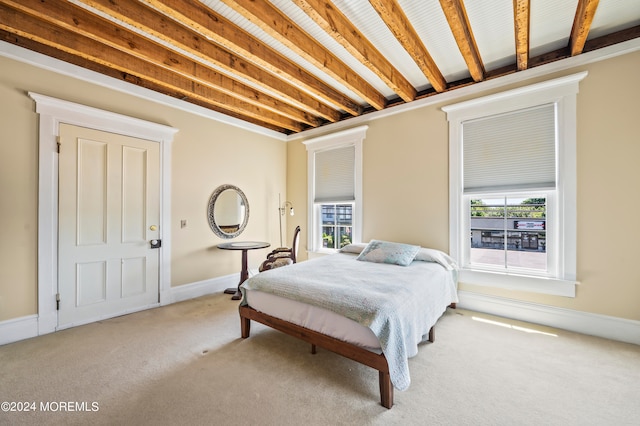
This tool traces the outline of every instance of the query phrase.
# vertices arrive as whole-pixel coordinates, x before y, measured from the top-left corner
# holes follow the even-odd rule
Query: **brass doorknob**
[[[157,226],[155,225],[151,225],[150,228],[151,231],[155,231],[157,230]]]

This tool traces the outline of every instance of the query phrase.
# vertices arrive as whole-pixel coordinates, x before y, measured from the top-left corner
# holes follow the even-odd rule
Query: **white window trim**
[[[308,164],[307,166],[308,176],[307,180],[308,184],[308,218],[308,235],[307,240],[309,244],[308,251],[318,253],[334,253],[335,249],[327,250],[317,243],[319,240],[315,223],[317,219],[315,216],[314,201],[315,195],[315,153],[323,150],[334,149],[346,146],[355,146],[355,152],[354,166],[355,176],[355,185],[354,189],[355,195],[353,218],[352,237],[352,242],[360,242],[362,237],[362,147],[368,126],[365,125],[303,141],[306,147],[308,154]]]
[[[568,76],[443,107],[449,121],[450,143],[449,167],[450,171],[450,255],[459,262],[463,259],[462,225],[464,208],[461,204],[462,194],[462,137],[461,128],[464,121],[531,107],[547,103],[556,103],[557,109],[559,148],[558,156],[557,187],[558,219],[562,226],[557,239],[559,246],[555,248],[558,255],[557,278],[551,278],[502,273],[498,273],[462,268],[459,275],[460,282],[468,284],[494,287],[571,297],[575,297],[577,233],[576,220],[577,216],[576,199],[576,141],[577,137],[576,100],[580,81],[586,77],[587,71]]]

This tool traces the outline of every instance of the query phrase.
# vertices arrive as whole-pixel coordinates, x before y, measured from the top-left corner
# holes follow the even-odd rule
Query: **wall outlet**
[[[187,225],[187,220],[184,219],[180,221],[180,228],[185,228]]]

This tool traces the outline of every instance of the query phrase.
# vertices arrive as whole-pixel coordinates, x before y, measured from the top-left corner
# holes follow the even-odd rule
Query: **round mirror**
[[[208,222],[213,232],[218,236],[225,239],[233,238],[239,235],[245,228],[247,224],[249,216],[249,206],[248,201],[245,195],[238,187],[231,185],[220,185],[211,195],[208,206]]]

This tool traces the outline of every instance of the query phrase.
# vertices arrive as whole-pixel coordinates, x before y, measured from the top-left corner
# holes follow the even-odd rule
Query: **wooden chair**
[[[259,266],[259,272],[262,272],[271,269],[296,263],[296,259],[299,245],[300,231],[301,231],[300,226],[295,227],[293,242],[291,248],[283,247],[277,248],[269,253],[266,260]]]

